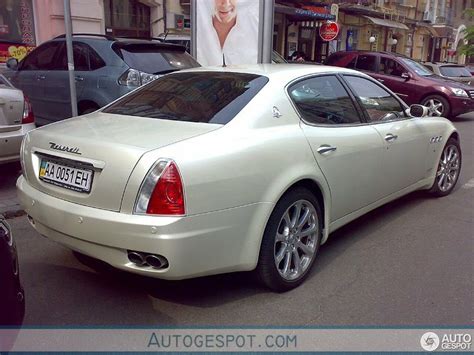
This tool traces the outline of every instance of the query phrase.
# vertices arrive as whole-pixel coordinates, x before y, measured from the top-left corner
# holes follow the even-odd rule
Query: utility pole
[[[65,27],[66,37],[67,57],[68,65],[69,81],[71,100],[72,117],[78,116],[76,89],[74,71],[75,70],[74,65],[73,49],[72,36],[72,24],[71,15],[70,0],[64,0],[64,13]]]

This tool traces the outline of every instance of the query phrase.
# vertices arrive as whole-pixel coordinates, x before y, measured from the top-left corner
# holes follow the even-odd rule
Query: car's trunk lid
[[[222,125],[171,121],[101,113],[97,113],[72,119],[38,129],[30,134],[25,144],[25,163],[27,179],[32,186],[45,193],[71,202],[102,209],[119,211],[123,195],[129,176],[137,163],[144,153],[217,129]],[[51,175],[51,165],[45,165],[46,162],[69,168],[73,168],[89,171],[81,174],[81,177],[91,174],[90,192],[78,190],[76,186],[65,188],[62,181],[58,187],[57,182],[49,180],[57,171]],[[42,171],[43,179],[39,178],[41,168],[48,169],[47,175]],[[72,177],[68,184],[72,183],[75,177]]]
[[[0,85],[0,133],[7,132],[20,129],[23,113],[23,93],[19,90],[18,90]]]

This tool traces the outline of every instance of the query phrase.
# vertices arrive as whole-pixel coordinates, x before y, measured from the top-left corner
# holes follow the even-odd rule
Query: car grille
[[[470,97],[474,99],[474,90],[468,90],[468,92],[470,96]]]

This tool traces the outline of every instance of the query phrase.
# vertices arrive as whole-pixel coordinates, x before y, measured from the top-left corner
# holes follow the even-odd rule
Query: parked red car
[[[474,111],[474,89],[467,85],[435,75],[421,64],[413,59],[395,53],[362,51],[334,52],[328,59],[325,64],[355,69],[366,73],[382,83],[394,92],[408,104],[421,104],[429,108],[429,115],[433,116],[454,117],[465,113]]]

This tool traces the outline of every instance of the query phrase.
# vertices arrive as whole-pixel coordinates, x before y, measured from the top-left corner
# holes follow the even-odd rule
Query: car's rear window
[[[464,67],[458,66],[440,66],[440,73],[445,76],[452,77],[470,77],[472,76],[470,72]]]
[[[128,65],[132,68],[146,73],[155,74],[165,73],[176,70],[193,68],[201,66],[194,58],[184,51],[179,49],[172,49],[160,46],[156,44],[144,44],[138,43],[136,44],[120,45],[114,46],[114,49],[125,62]]]
[[[164,76],[124,97],[104,110],[107,113],[181,121],[225,124],[231,121],[265,85],[268,81],[267,77],[247,73],[215,72],[188,72],[184,73],[176,73]]]

